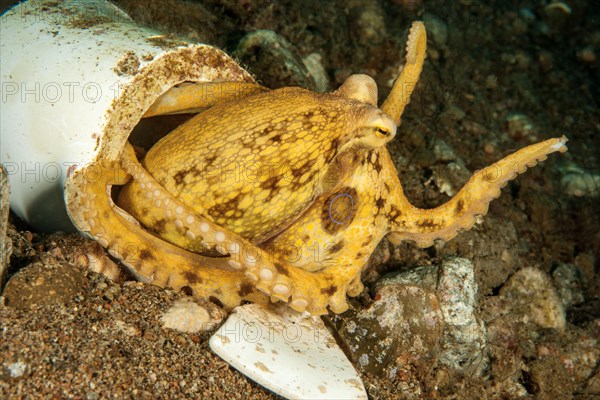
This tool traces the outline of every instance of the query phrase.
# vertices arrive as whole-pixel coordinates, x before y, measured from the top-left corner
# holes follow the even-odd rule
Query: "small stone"
[[[133,325],[127,323],[121,320],[115,320],[114,323],[115,326],[118,331],[128,336],[132,336],[136,337],[141,336],[141,330],[137,327]]]
[[[468,372],[478,375],[487,366],[487,359],[483,354],[483,350],[487,343],[487,331],[485,325],[476,315],[476,297],[478,288],[475,278],[472,264],[469,260],[461,258],[450,258],[442,263],[439,273],[436,291],[441,302],[440,306],[443,312],[446,325],[440,358],[440,362],[456,370]]]
[[[565,26],[569,18],[572,13],[571,7],[565,2],[561,1],[553,1],[544,7],[544,21],[552,28],[550,29],[559,30]]]
[[[168,328],[177,330],[182,332],[195,333],[212,329],[221,321],[222,315],[217,316],[217,318],[213,317],[210,312],[209,307],[212,308],[208,302],[203,307],[190,299],[183,299],[175,302],[172,307],[160,318],[164,328]]]
[[[444,141],[440,139],[436,139],[433,144],[433,152],[436,160],[445,162],[449,161],[453,161],[457,159],[457,156],[453,149]]]
[[[582,62],[586,64],[592,65],[596,64],[597,60],[597,58],[594,47],[589,46],[587,47],[582,49],[577,52],[577,58]]]
[[[324,92],[328,90],[329,86],[329,78],[327,73],[322,63],[322,58],[321,54],[317,53],[312,53],[302,59],[303,63],[314,80],[316,85],[316,90],[319,92]]]
[[[566,323],[565,314],[562,302],[548,275],[542,271],[531,267],[518,270],[500,290],[500,295],[505,297],[511,300],[511,308],[514,313],[519,316],[522,322],[532,322],[543,328],[551,328],[559,330],[564,330]]]
[[[443,20],[436,16],[430,13],[425,13],[423,16],[423,20],[426,26],[428,34],[432,39],[434,44],[435,44],[439,47],[443,47],[446,45],[448,38],[448,26]]]
[[[7,283],[3,294],[7,305],[20,309],[27,309],[34,305],[65,304],[77,296],[82,290],[85,285],[86,280],[80,269],[63,260],[54,258],[43,252],[39,260],[18,271]]]
[[[489,155],[493,155],[496,151],[496,147],[491,143],[486,143],[484,146],[484,152]]]
[[[19,361],[16,362],[8,364],[4,364],[9,373],[10,377],[13,378],[19,378],[24,375],[27,370],[28,366],[26,363]]]
[[[244,64],[248,65],[264,85],[274,89],[280,87],[299,86],[315,90],[316,84],[295,47],[283,37],[270,30],[257,30],[246,34],[240,41],[232,54]]]
[[[358,43],[364,46],[376,46],[382,42],[386,36],[385,21],[384,11],[379,3],[368,0],[356,0],[348,2],[349,14],[348,20],[353,33],[357,39]]]
[[[538,131],[532,120],[525,114],[515,112],[507,115],[505,119],[508,134],[515,140],[525,140],[531,143],[536,142],[539,136]]]
[[[586,286],[585,281],[585,277],[580,269],[576,265],[570,264],[560,264],[552,273],[553,280],[563,304],[565,308],[566,308],[583,303],[585,300],[583,289]]]
[[[596,174],[585,170],[575,165],[571,165],[560,169],[564,174],[560,181],[563,192],[571,196],[578,197],[597,197],[600,193],[600,174]]]
[[[450,105],[447,105],[444,111],[440,116],[440,118],[448,119],[453,122],[458,122],[462,120],[465,116],[466,112],[457,106],[452,104],[448,104]]]

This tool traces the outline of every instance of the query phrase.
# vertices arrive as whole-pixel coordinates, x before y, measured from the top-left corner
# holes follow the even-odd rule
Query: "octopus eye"
[[[387,137],[390,135],[390,131],[380,127],[376,128],[376,130],[377,136],[383,137]]]

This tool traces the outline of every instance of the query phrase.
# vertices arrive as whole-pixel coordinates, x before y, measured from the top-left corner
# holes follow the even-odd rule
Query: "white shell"
[[[3,39],[0,54],[2,118],[0,128],[1,136],[0,160],[7,170],[11,187],[11,207],[14,212],[37,229],[49,231],[72,229],[65,206],[67,176],[73,171],[88,165],[100,157],[116,160],[133,127],[156,98],[174,85],[184,81],[239,81],[252,82],[251,76],[221,51],[206,45],[185,43],[136,24],[122,11],[108,1],[96,0],[65,2],[30,0],[14,7],[1,17],[0,34]]]
[[[235,368],[253,380],[279,395],[289,399],[368,399],[361,379],[320,319],[316,317],[304,317],[286,307],[279,310],[277,315],[254,303],[236,308],[227,320],[209,340],[210,349]]]

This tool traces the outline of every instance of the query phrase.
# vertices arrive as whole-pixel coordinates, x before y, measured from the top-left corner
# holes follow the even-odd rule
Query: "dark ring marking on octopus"
[[[352,215],[352,211],[354,207],[354,201],[352,195],[346,193],[342,193],[337,195],[330,201],[329,208],[329,215],[331,220],[335,223],[339,225],[341,225],[345,223]],[[335,201],[342,196],[350,198],[351,204],[350,211],[344,220],[340,222],[333,217],[332,212],[332,207]]]

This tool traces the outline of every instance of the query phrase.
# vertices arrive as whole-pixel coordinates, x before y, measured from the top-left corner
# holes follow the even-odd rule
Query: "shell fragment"
[[[361,379],[354,368],[325,327],[320,318],[305,317],[286,308],[275,313],[255,304],[237,307],[225,323],[210,339],[209,344],[214,352],[235,368],[256,382],[276,393],[289,399],[368,399]]]

